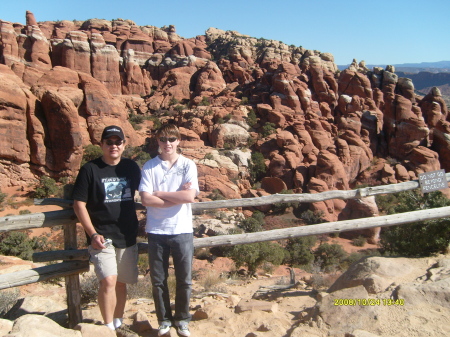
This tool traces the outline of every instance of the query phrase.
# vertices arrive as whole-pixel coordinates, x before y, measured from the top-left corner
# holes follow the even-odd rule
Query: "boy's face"
[[[180,142],[178,138],[174,136],[162,135],[161,136],[157,138],[158,144],[162,152],[162,154],[172,154],[177,152],[177,148]]]
[[[105,159],[113,160],[120,159],[124,150],[125,146],[125,142],[117,136],[112,136],[108,138],[103,140],[102,139],[101,146]]]

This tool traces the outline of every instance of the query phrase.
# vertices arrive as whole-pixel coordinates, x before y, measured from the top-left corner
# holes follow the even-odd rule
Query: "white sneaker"
[[[181,336],[189,337],[190,336],[190,332],[187,324],[182,324],[178,326],[177,329],[178,334]]]
[[[170,331],[171,325],[166,324],[168,323],[163,323],[159,326],[158,331],[158,336],[162,336],[166,334]]]

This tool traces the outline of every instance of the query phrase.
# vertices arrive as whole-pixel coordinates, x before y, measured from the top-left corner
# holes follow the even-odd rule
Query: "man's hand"
[[[91,246],[95,249],[104,249],[106,248],[103,244],[105,241],[104,237],[102,235],[98,234],[91,238]]]

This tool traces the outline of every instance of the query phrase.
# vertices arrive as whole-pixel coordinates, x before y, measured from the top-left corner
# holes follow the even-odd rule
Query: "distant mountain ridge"
[[[425,72],[438,73],[443,72],[445,73],[450,72],[450,61],[439,61],[437,62],[431,62],[411,63],[397,64],[393,64],[397,71],[401,71],[405,73],[412,73]],[[369,65],[365,65],[370,69],[374,67],[380,67],[385,68],[387,64],[381,64],[373,65],[367,64]],[[343,70],[345,69],[350,65],[338,65],[338,69]]]

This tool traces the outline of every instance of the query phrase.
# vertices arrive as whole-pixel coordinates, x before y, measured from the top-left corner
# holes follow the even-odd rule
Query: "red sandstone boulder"
[[[161,108],[169,106],[172,99],[176,99],[178,101],[189,100],[191,95],[190,88],[190,81],[193,74],[197,71],[196,67],[191,66],[189,67],[182,67],[173,69],[166,72],[161,80],[159,85],[154,95],[149,99],[148,103],[150,108],[155,110]]]
[[[216,95],[223,91],[226,87],[225,79],[224,81],[221,71],[215,63],[210,61],[203,67],[199,70],[194,93],[195,96],[207,97]]]
[[[339,213],[338,220],[341,221],[355,219],[371,218],[379,215],[378,208],[374,196],[370,196],[364,198],[356,199],[352,199],[348,200],[345,208]],[[378,243],[381,227],[375,227],[371,228],[340,233],[340,237],[352,239],[361,236],[368,238],[368,243],[374,244]]]

